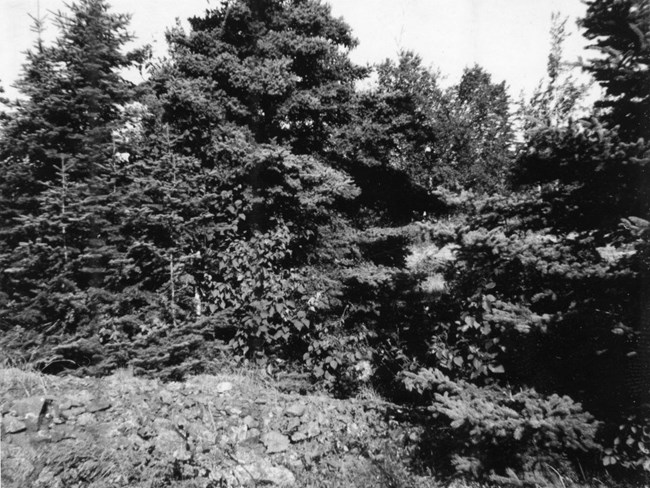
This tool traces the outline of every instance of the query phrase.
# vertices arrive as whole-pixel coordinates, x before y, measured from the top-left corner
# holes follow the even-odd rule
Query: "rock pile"
[[[94,380],[69,378],[62,380],[56,389],[48,394],[16,398],[16,391],[0,396],[2,412],[2,486],[6,488],[28,486],[54,488],[73,486],[114,487],[160,486],[225,487],[266,485],[275,486],[299,486],[300,479],[307,472],[336,469],[347,459],[358,463],[359,451],[354,445],[365,443],[370,438],[393,436],[399,441],[408,437],[387,424],[385,406],[338,401],[330,398],[281,393],[277,390],[227,381],[215,377],[203,376],[190,379],[187,383],[162,383],[152,380],[112,377]]]

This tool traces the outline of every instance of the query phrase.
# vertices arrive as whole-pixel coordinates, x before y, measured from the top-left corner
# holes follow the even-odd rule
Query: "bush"
[[[603,464],[606,466],[613,466],[618,465],[629,469],[642,470],[650,474],[650,418],[645,418],[634,415],[630,415],[618,428],[618,432],[603,452]]]
[[[453,382],[439,370],[421,370],[418,374],[406,373],[402,377],[406,387],[425,395],[434,395],[429,409],[431,413],[430,432],[430,449],[440,467],[448,471],[480,478],[493,474],[502,475],[509,472],[533,472],[548,465],[568,468],[568,457],[596,451],[601,447],[595,440],[599,423],[577,403],[567,396],[544,396],[531,389],[523,389],[515,394],[508,389],[493,385],[482,387],[463,381]]]

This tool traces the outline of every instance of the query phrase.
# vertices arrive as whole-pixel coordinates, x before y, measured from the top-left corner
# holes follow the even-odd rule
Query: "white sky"
[[[506,80],[512,95],[517,97],[522,90],[529,93],[544,75],[549,47],[549,33],[551,13],[557,11],[570,18],[567,26],[572,34],[565,48],[566,58],[589,57],[583,50],[585,42],[576,29],[575,19],[583,15],[585,7],[579,0],[328,0],[335,16],[343,16],[361,43],[351,56],[354,61],[361,64],[378,62],[395,55],[400,48],[413,50],[422,56],[426,65],[439,69],[449,83],[457,82],[464,67],[478,63],[492,73],[494,81]],[[205,9],[219,4],[220,0],[109,0],[115,12],[133,13],[131,29],[138,37],[138,43],[153,43],[157,55],[165,52],[164,32],[175,20],[203,14]],[[36,14],[37,0],[0,0],[0,83],[11,97],[16,93],[10,86],[19,75],[25,52],[32,44],[35,36],[30,31],[31,21],[28,14]],[[64,0],[40,0],[42,13],[63,8]],[[48,34],[55,35],[55,28],[50,25]]]

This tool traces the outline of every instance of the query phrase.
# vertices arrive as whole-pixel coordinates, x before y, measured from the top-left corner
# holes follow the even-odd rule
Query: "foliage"
[[[624,422],[618,427],[618,431],[612,441],[611,447],[604,448],[603,464],[606,466],[613,466],[617,464],[625,468],[643,470],[650,473],[650,451],[648,447],[650,442],[650,433],[648,429],[648,418],[640,418],[633,415],[624,419]]]
[[[451,177],[460,187],[491,191],[503,190],[513,159],[508,149],[513,137],[511,126],[509,107],[510,102],[505,83],[493,83],[490,74],[476,64],[471,68],[466,68],[458,85],[451,90],[449,106],[442,112],[446,115],[441,124],[448,133],[442,136],[446,148],[443,159],[456,170],[456,175]]]
[[[129,17],[110,13],[103,0],[85,0],[71,6],[69,15],[57,14],[60,35],[55,46],[44,46],[40,41],[30,53],[18,86],[28,98],[15,104],[15,109],[3,124],[0,157],[4,177],[0,186],[3,201],[2,242],[0,249],[4,295],[3,329],[18,324],[30,327],[52,327],[60,332],[88,319],[97,304],[88,304],[89,298],[99,295],[90,290],[104,286],[109,262],[120,257],[120,238],[115,235],[120,215],[117,195],[118,177],[111,131],[120,123],[121,114],[117,107],[131,98],[131,86],[117,73],[120,69],[131,66],[138,53],[122,54],[122,46],[132,38],[125,32]]]
[[[354,82],[363,75],[364,70],[352,65],[346,52],[356,44],[347,25],[341,20],[331,16],[330,7],[317,1],[296,2],[239,0],[207,11],[205,16],[190,19],[191,32],[186,33],[178,26],[168,33],[172,64],[164,67],[155,74],[152,85],[162,97],[166,120],[174,124],[184,136],[184,146],[203,159],[227,159],[229,133],[234,130],[242,137],[251,137],[259,143],[275,142],[289,147],[297,154],[319,152],[327,142],[330,131],[347,120],[346,104],[352,95]]]
[[[360,186],[369,193],[387,177],[399,185],[398,178],[409,177],[417,186],[431,191],[439,185],[473,188],[483,191],[493,191],[503,187],[512,159],[508,147],[512,139],[509,100],[504,83],[495,84],[488,73],[478,66],[465,70],[459,84],[444,91],[438,84],[439,75],[423,65],[420,57],[411,51],[400,51],[397,61],[387,60],[376,67],[378,80],[376,88],[358,93],[353,120],[338,136],[338,144],[332,149],[341,165],[361,181]],[[399,186],[395,189],[382,187],[381,191],[388,200],[392,191],[403,191]],[[416,205],[422,197],[411,198]],[[389,200],[388,206],[400,205]],[[419,207],[419,211],[432,209]]]
[[[526,131],[534,127],[541,127],[545,125],[551,127],[562,127],[590,112],[585,100],[589,91],[593,87],[587,82],[583,83],[579,82],[575,74],[575,66],[564,59],[564,44],[567,38],[566,25],[568,18],[563,18],[557,12],[552,15],[552,23],[550,31],[551,41],[551,46],[548,58],[546,77],[541,81],[529,100],[521,100],[518,112],[519,130]]]
[[[531,389],[514,392],[496,386],[482,387],[462,381],[454,382],[438,370],[429,369],[402,375],[407,389],[434,396],[429,409],[432,413],[430,440],[434,443],[430,448],[438,462],[448,463],[446,467],[462,474],[481,477],[491,474],[504,474],[509,470],[514,472],[542,470],[546,465],[559,466],[565,462],[567,456],[579,453],[592,452],[600,447],[595,440],[598,423],[576,403],[569,398],[553,395],[546,397]]]
[[[125,53],[127,17],[110,13],[104,0],[82,0],[57,18],[61,37],[50,47],[40,39],[30,54],[19,85],[26,96],[3,119],[0,147],[0,295],[2,344],[50,373],[76,368],[78,374],[104,374],[121,367],[171,380],[206,370],[223,347],[240,359],[289,361],[339,396],[350,396],[369,384],[392,401],[427,406],[436,459],[449,472],[514,479],[522,470],[569,469],[568,460],[600,450],[604,465],[647,470],[647,390],[650,245],[649,148],[638,132],[648,96],[639,79],[645,71],[647,2],[590,0],[584,25],[606,54],[586,65],[608,95],[594,118],[577,118],[584,92],[562,63],[563,23],[555,18],[547,79],[523,109],[522,142],[515,146],[507,89],[478,66],[466,69],[458,85],[442,90],[438,75],[410,51],[376,66],[377,85],[365,91],[354,87],[369,71],[353,64],[347,55],[356,44],[348,26],[319,0],[228,1],[169,31],[170,58],[152,66],[151,78],[135,89],[118,72],[142,59],[144,52]]]
[[[648,115],[650,111],[650,90],[647,81],[650,58],[650,3],[646,0],[591,0],[586,2],[588,11],[580,23],[585,30],[584,36],[592,42],[591,47],[598,51],[599,55],[589,60],[585,67],[603,87],[607,96],[596,103],[604,108],[608,111],[604,117],[610,128],[617,126],[624,141],[634,142],[640,137],[646,139],[650,129]]]

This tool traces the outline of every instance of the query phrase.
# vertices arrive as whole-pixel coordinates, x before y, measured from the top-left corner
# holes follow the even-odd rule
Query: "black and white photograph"
[[[650,0],[0,0],[0,487],[17,488],[650,488]]]

